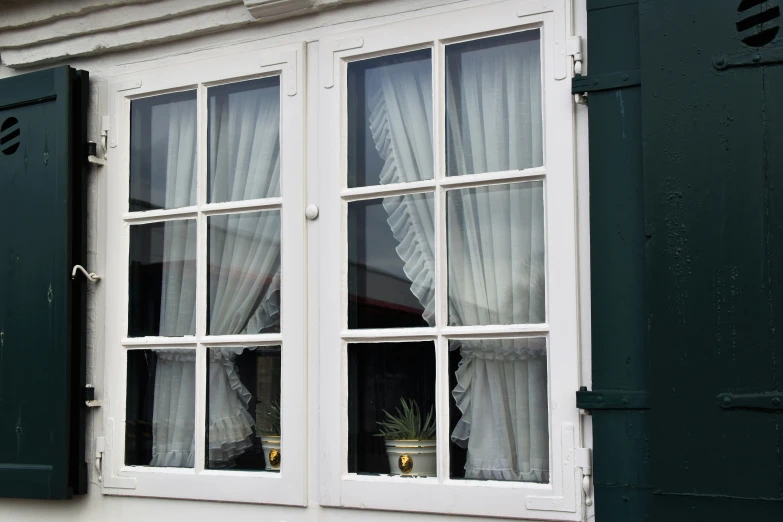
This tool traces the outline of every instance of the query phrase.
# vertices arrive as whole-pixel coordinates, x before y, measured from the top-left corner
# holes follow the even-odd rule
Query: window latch
[[[576,448],[575,453],[575,467],[580,468],[582,472],[582,479],[581,484],[584,495],[586,506],[592,506],[591,489],[592,463],[592,451],[588,448]]]
[[[90,282],[96,282],[100,280],[101,276],[93,272],[89,272],[81,265],[75,265],[72,270],[72,279],[76,279],[77,273],[81,272]]]

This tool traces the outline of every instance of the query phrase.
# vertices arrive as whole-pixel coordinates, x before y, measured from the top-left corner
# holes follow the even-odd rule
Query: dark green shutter
[[[642,118],[639,45],[639,0],[587,0],[589,77],[574,78],[574,92],[588,92],[589,125],[592,329],[592,392],[577,394],[578,405],[592,412],[593,440],[593,472],[596,520],[603,522],[631,522],[649,520],[652,492],[649,479],[647,364],[645,350],[645,278],[644,180],[642,166]]]
[[[650,362],[651,428],[649,433],[655,521],[783,521],[783,340],[778,326],[783,312],[783,224],[783,43],[779,0],[718,0],[685,2],[681,0],[648,0],[640,2],[640,22],[643,92],[645,210],[649,239],[646,250],[647,282],[647,349]]]
[[[778,329],[783,269],[783,118],[783,34],[779,0],[587,0],[589,77],[574,80],[575,92],[589,91],[593,390],[576,394],[580,405],[593,407],[595,505],[598,522],[783,521],[783,347]]]
[[[89,74],[66,67],[61,67],[0,80],[0,497],[63,499],[86,492],[86,466],[84,456],[84,279],[70,280],[72,266],[85,263],[84,200],[85,116]]]

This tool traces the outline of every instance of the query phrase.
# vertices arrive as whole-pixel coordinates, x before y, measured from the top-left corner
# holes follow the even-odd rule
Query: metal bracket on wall
[[[72,270],[72,279],[76,279],[77,273],[81,272],[90,282],[96,282],[100,280],[101,276],[93,272],[88,272],[83,266],[79,265],[75,265]]]
[[[582,387],[576,393],[576,398],[577,408],[584,410],[589,413],[593,410],[644,410],[649,409],[648,395],[646,391],[610,390],[595,390],[589,391],[586,387]]]
[[[95,389],[93,385],[87,384],[84,389],[84,398],[86,406],[91,408],[96,407],[102,407],[102,401],[95,399]]]
[[[714,68],[720,71],[737,67],[756,66],[760,66],[783,63],[783,46],[763,50],[757,49],[730,55],[719,55],[713,58],[713,64]]]
[[[740,394],[738,393],[722,393],[717,396],[718,403],[722,409],[735,409],[758,410],[770,411],[774,412],[783,411],[783,393],[776,390],[769,392]]]
[[[591,92],[620,89],[641,85],[641,73],[639,69],[634,69],[589,76],[575,76],[572,81],[572,94],[586,94]]]

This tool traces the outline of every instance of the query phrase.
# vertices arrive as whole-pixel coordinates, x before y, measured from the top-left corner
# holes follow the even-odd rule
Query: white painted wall
[[[192,59],[195,53],[213,55],[229,45],[261,41],[270,46],[293,42],[308,41],[307,120],[307,140],[310,145],[318,142],[318,41],[322,36],[355,29],[361,23],[382,24],[388,21],[486,3],[493,0],[374,0],[316,14],[268,23],[226,24],[217,32],[184,36],[180,32],[182,16],[173,16],[149,23],[142,17],[133,27],[135,42],[131,45],[75,53],[86,34],[97,31],[98,38],[110,38],[111,31],[101,32],[96,24],[106,23],[106,14],[121,8],[154,8],[147,0],[70,0],[66,2],[33,2],[4,3],[0,7],[0,78],[61,64],[89,71],[91,78],[89,139],[98,142],[100,117],[108,112],[104,81],[115,75]],[[0,521],[111,522],[198,521],[329,522],[397,522],[402,519],[419,522],[440,522],[463,517],[326,508],[318,507],[317,420],[318,391],[317,284],[317,266],[310,263],[309,276],[313,298],[308,305],[310,318],[308,370],[309,374],[308,493],[309,507],[305,508],[107,496],[103,496],[91,468],[89,494],[66,501],[38,501],[0,499]],[[577,112],[577,147],[579,202],[581,331],[583,384],[590,385],[589,246],[589,223],[587,161],[587,110],[580,106]],[[106,180],[104,171],[94,166],[88,176],[88,268],[98,273],[105,273],[105,234]],[[105,299],[100,286],[89,290],[88,309],[88,380],[100,391],[103,387],[103,322]],[[82,31],[60,25],[61,35],[50,45],[37,45],[35,41],[20,39],[18,29],[27,25],[33,35],[41,34],[37,24],[76,23],[95,9],[103,14],[82,26]],[[95,437],[102,435],[101,411],[97,408],[88,422],[87,453],[91,467]],[[239,8],[242,1],[163,0],[162,4],[220,4],[231,9]],[[576,0],[576,25],[581,35],[586,34],[585,0]],[[308,244],[312,253],[317,247],[318,221],[309,228]],[[318,200],[317,174],[307,188],[309,202]],[[308,169],[317,168],[316,146],[309,146],[307,159]],[[591,428],[587,417],[584,429],[585,442],[592,446]],[[9,51],[6,42],[26,44]],[[467,521],[482,522],[481,518],[462,518]]]

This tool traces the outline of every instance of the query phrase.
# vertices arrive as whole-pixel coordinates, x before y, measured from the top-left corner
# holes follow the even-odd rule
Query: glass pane
[[[207,418],[206,469],[218,469],[229,468],[237,470],[279,471],[281,467],[280,391],[281,369],[281,356],[280,345],[267,347],[213,348],[208,349],[207,379]]]
[[[449,176],[530,168],[543,165],[542,106],[540,30],[533,30],[446,46],[446,126],[447,172]]]
[[[452,397],[450,403],[450,477],[455,479],[519,481],[549,483],[549,449],[546,338],[449,341],[449,383]]]
[[[158,336],[182,336],[195,334],[196,258],[196,220],[177,220],[172,221],[130,226],[129,313],[129,337]]]
[[[208,276],[209,308],[208,334],[213,335],[230,335],[280,332],[280,248],[281,212],[277,210],[260,212],[214,216],[208,218]]]
[[[280,81],[278,76],[214,87],[208,90],[209,121],[208,128],[208,152],[209,202],[219,202],[276,197],[280,194]]]
[[[140,211],[196,205],[196,117],[197,111],[196,90],[135,100],[131,102],[130,194],[129,211]]]
[[[434,284],[435,265],[434,254],[433,195],[429,193],[353,202],[348,205],[349,264],[348,269],[348,316],[349,328],[425,327],[434,324],[435,299]]]
[[[195,350],[173,349],[169,350],[128,350],[127,379],[125,465],[193,468],[195,444]]]
[[[348,186],[352,187],[416,181],[433,178],[432,105],[432,86],[431,51],[428,49],[350,63],[348,69]]]
[[[349,395],[348,399],[349,425],[348,470],[352,473],[384,474],[410,476],[436,476],[435,393],[435,347],[433,341],[418,342],[350,344],[348,348]]]
[[[538,181],[449,191],[447,195],[447,223],[449,324],[457,326],[472,325],[545,323],[545,278],[543,182]]]

